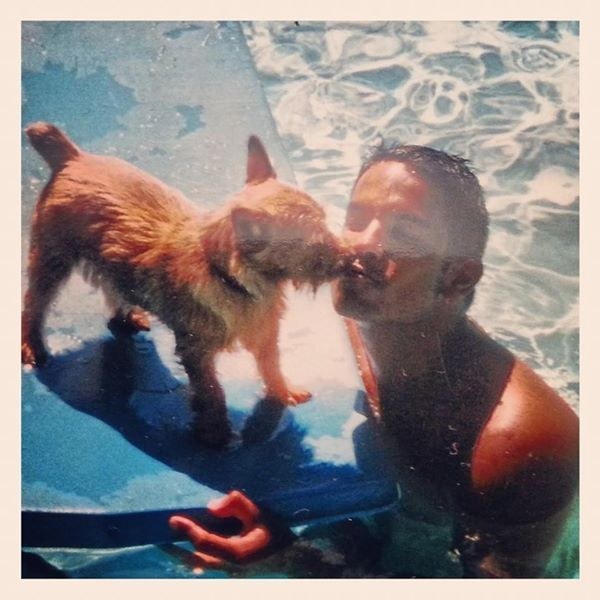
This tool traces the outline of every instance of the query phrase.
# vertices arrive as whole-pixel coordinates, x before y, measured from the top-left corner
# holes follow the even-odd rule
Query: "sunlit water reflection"
[[[256,66],[299,184],[329,206],[332,224],[339,229],[363,150],[382,139],[432,146],[469,159],[484,188],[491,217],[491,236],[485,258],[486,268],[471,314],[495,337],[531,365],[578,409],[578,124],[578,27],[576,23],[409,22],[365,23],[258,23],[244,25]]]

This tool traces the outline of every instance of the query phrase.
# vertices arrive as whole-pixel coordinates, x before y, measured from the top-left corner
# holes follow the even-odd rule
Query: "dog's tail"
[[[80,155],[81,151],[62,131],[52,124],[42,122],[30,124],[25,130],[25,132],[33,146],[49,165],[53,171],[60,169],[64,164]]]

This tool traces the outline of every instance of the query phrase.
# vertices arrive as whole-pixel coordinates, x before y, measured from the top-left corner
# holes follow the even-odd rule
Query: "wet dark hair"
[[[448,258],[467,257],[481,259],[487,242],[489,219],[481,187],[477,178],[469,168],[467,160],[429,147],[397,144],[387,145],[382,142],[379,146],[375,147],[364,161],[356,181],[360,178],[365,171],[375,164],[384,161],[393,161],[406,163],[432,188],[436,191],[443,204],[449,235]]]

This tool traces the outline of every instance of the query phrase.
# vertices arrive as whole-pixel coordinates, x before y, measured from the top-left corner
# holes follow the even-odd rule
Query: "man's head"
[[[393,146],[379,148],[364,164],[355,183],[347,213],[343,238],[350,250],[351,262],[347,272],[334,286],[334,302],[339,313],[361,320],[395,320],[408,323],[421,320],[442,310],[464,311],[472,299],[474,287],[482,273],[481,260],[487,239],[488,218],[479,181],[468,168],[465,160],[423,146]]]

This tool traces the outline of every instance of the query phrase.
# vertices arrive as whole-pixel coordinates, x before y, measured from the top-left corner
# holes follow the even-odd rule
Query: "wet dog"
[[[337,239],[326,229],[323,210],[307,194],[278,180],[265,149],[257,137],[249,137],[246,186],[217,211],[203,215],[177,191],[125,161],[112,157],[92,155],[80,149],[52,124],[36,123],[25,129],[30,142],[50,166],[52,174],[39,199],[32,220],[28,269],[29,281],[22,316],[22,363],[41,367],[48,355],[43,340],[43,325],[48,306],[74,267],[81,266],[85,279],[102,289],[113,315],[109,325],[133,332],[150,329],[148,311],[154,314],[173,330],[178,354],[190,380],[191,405],[195,415],[195,429],[201,441],[214,446],[226,444],[231,435],[224,395],[215,373],[215,356],[239,343],[253,354],[268,396],[288,406],[308,401],[310,392],[290,386],[280,371],[278,343],[279,322],[285,308],[284,285],[287,281],[314,287],[334,277],[340,253]]]

